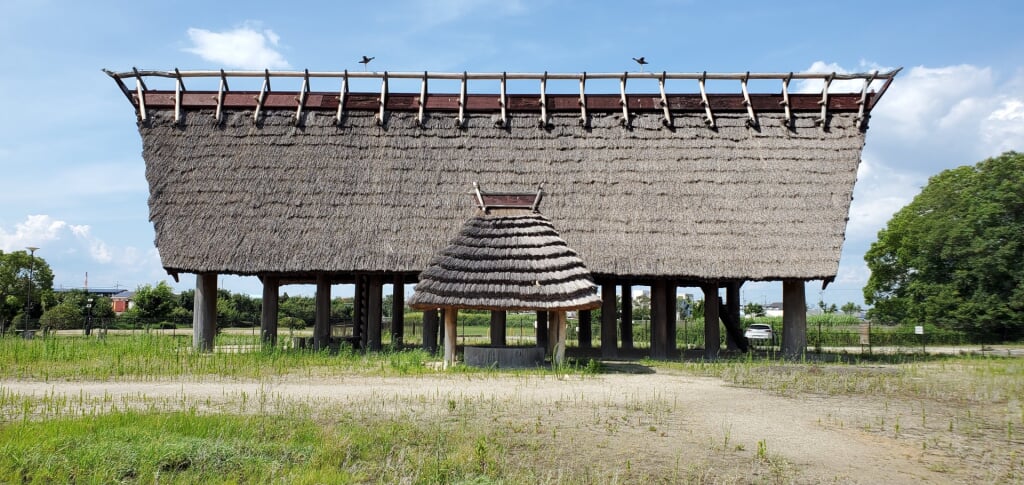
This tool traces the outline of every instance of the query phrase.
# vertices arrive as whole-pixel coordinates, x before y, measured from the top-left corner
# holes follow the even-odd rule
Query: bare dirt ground
[[[639,476],[665,482],[764,483],[933,483],[972,482],[980,475],[968,465],[922,448],[921,439],[875,432],[860,424],[890,415],[889,404],[842,396],[782,397],[758,390],[733,387],[716,378],[696,377],[668,370],[652,371],[635,365],[637,373],[615,373],[592,376],[555,377],[459,374],[437,376],[388,378],[362,376],[246,381],[237,380],[117,382],[56,382],[0,381],[0,389],[9,394],[43,397],[86,412],[128,408],[159,409],[193,408],[203,412],[280,412],[298,404],[330,412],[351,412],[377,416],[402,416],[417,420],[442,419],[454,412],[463,412],[463,420],[492,428],[494,433],[531,433],[538,440],[558,443],[545,462],[534,465],[566,473],[583,473],[597,482],[636,482]]]

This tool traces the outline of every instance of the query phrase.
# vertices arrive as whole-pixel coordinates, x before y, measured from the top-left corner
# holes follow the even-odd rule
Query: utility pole
[[[26,305],[23,322],[23,337],[28,338],[30,312],[32,307],[31,303],[32,291],[32,287],[34,283],[34,252],[40,248],[37,247],[30,246],[25,248],[30,251],[30,269],[29,278],[27,284],[27,294]]]

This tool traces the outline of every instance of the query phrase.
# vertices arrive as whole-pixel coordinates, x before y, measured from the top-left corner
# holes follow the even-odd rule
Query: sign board
[[[923,335],[924,333],[924,327],[922,326],[915,326],[915,328],[914,333],[918,335]]]
[[[862,323],[859,327],[860,345],[870,345],[870,324],[866,323]]]

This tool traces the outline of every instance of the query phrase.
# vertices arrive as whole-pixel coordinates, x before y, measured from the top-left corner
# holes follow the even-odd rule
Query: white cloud
[[[232,30],[221,32],[215,32],[198,28],[189,28],[186,33],[194,45],[183,50],[198,55],[205,60],[227,67],[247,69],[270,69],[287,68],[291,66],[277,49],[281,37],[270,29],[258,30],[252,25],[246,25]]]
[[[829,93],[844,93],[861,92],[864,86],[864,80],[856,79],[854,80],[834,80],[829,84]],[[803,73],[848,74],[853,72],[836,63],[827,63],[823,61],[816,61]],[[824,85],[824,80],[812,79],[814,80],[799,80],[794,83],[794,92],[803,93],[820,93]],[[862,60],[858,66],[856,72],[867,73],[874,71],[886,72],[892,69]],[[869,89],[877,90],[882,86],[883,81],[873,81]]]
[[[897,77],[872,114],[871,127],[865,152],[873,154],[887,165],[933,175],[944,169],[974,163],[1008,150],[1021,150],[1024,145],[1024,71],[1019,71],[1004,80],[989,67],[959,65],[934,68],[918,66]]]
[[[7,252],[22,250],[29,246],[39,246],[44,243],[59,239],[61,234],[67,225],[64,221],[55,220],[46,215],[28,215],[25,221],[16,224],[12,233],[0,226],[0,250]]]
[[[847,240],[854,243],[873,241],[878,231],[883,228],[894,213],[911,201],[925,181],[923,177],[884,165],[865,155],[858,171],[858,180],[850,210],[850,219],[847,225]]]
[[[55,219],[48,215],[28,215],[24,222],[17,223],[12,233],[0,226],[0,250],[7,252],[21,250],[27,246],[48,247],[50,253],[56,253],[77,254],[80,249],[86,249],[93,261],[102,264],[108,264],[114,260],[114,253],[106,242],[92,235],[90,226],[71,224],[65,221]]]
[[[849,287],[860,288],[864,286],[870,275],[870,271],[863,259],[861,259],[850,264],[840,265],[834,284],[838,287]]]
[[[981,128],[982,137],[993,152],[1001,152],[1011,150],[1024,151],[1024,98],[1010,98],[1002,101],[1000,107],[989,114],[981,123]]]
[[[889,123],[886,128],[895,134],[916,140],[933,135],[938,127],[950,130],[966,128],[986,106],[991,104],[991,99],[985,99],[986,95],[990,97],[994,87],[991,68],[982,68],[970,65],[959,65],[935,68],[917,66],[897,78],[875,112],[875,120]]]

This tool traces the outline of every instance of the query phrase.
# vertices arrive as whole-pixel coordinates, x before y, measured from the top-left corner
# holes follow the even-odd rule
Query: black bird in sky
[[[358,62],[364,65],[364,71],[366,70],[367,66],[375,57],[370,57],[363,55],[361,60]]]
[[[646,58],[642,56],[637,58],[633,58],[633,60],[639,64],[641,72],[643,72],[644,66],[645,65],[649,63],[644,59]]]

